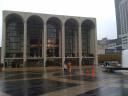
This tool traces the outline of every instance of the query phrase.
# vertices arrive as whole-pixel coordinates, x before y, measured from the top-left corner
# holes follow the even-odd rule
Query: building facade
[[[103,38],[102,40],[98,40],[97,48],[98,60],[98,64],[105,64],[106,62],[110,64],[118,64],[119,63],[120,65],[121,61],[121,53],[122,49],[120,49],[121,47],[122,46],[118,44],[120,43],[121,44],[119,39],[111,39]]]
[[[96,47],[97,43],[96,32],[96,18],[78,17],[73,16],[55,15],[46,14],[34,13],[23,12],[11,11],[3,11],[3,19],[2,50],[2,55],[1,61],[4,65],[4,67],[36,67],[57,66],[61,66],[63,67],[64,62],[67,61],[71,61],[74,66],[79,66],[89,64],[96,64],[97,62]]]
[[[123,49],[128,49],[128,0],[115,0],[115,6],[116,12],[117,26],[117,35],[120,40],[121,40],[122,48]]]
[[[121,44],[119,39],[111,39],[103,38],[102,40],[98,40],[97,44],[98,42],[97,47],[97,52],[98,56],[100,54],[109,54],[116,53],[120,53],[122,50]],[[120,46],[119,44],[120,42]]]
[[[105,54],[105,50],[107,47],[108,43],[108,39],[106,38],[101,39],[103,40],[98,40],[97,43],[97,52],[98,56],[100,54]]]

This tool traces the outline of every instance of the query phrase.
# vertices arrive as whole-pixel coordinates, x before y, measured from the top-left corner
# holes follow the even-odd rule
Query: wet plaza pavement
[[[31,80],[21,80],[8,82],[4,82],[3,85],[4,85],[2,89],[1,90],[6,93],[10,95],[11,96],[36,96],[47,93],[54,91],[60,90],[66,88],[70,87],[77,86],[77,84],[70,83],[66,83],[62,82],[49,80],[41,79],[35,79]]]
[[[103,72],[102,73],[101,68],[95,68],[95,73],[91,73],[93,72],[91,71],[88,73],[87,73],[84,68],[82,72],[78,69],[73,69],[73,73],[63,72],[63,70],[55,71],[48,71],[42,72],[38,71],[20,72],[1,72],[0,75],[0,96],[128,96],[128,72],[121,72],[109,73]]]
[[[105,88],[103,87],[104,88],[99,88],[92,90],[89,91],[81,94],[79,95],[76,96],[128,96],[128,91],[127,93],[128,89],[128,88],[124,88],[112,87]]]

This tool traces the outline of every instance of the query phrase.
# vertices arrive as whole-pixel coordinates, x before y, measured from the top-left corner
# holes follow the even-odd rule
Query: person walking
[[[72,64],[70,60],[68,63],[68,70],[71,74],[72,71],[72,67],[71,64]]]
[[[65,60],[64,65],[64,72],[67,72],[68,66],[67,67],[67,62]]]

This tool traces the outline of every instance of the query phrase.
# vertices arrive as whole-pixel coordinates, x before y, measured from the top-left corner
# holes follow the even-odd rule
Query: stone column
[[[97,29],[95,24],[94,35],[94,41],[95,39],[94,43],[95,47],[94,46],[95,50],[95,59],[94,64],[95,62],[96,66],[98,66],[98,62],[97,49]]]
[[[24,40],[24,41],[23,45],[24,43],[23,47],[24,45],[23,50],[23,65],[24,63],[23,67],[26,67],[27,55],[27,23],[28,22],[24,21],[24,38],[23,36]]]
[[[5,60],[6,48],[6,24],[4,20],[3,19],[2,32],[2,43],[1,56],[1,63],[4,64],[3,67],[4,70],[5,68],[5,63],[4,65],[5,61],[4,58]]]
[[[82,39],[81,34],[82,34],[81,30],[81,26],[80,25],[82,24],[79,24],[79,29],[78,36],[79,40],[78,38],[79,42],[78,40],[79,44],[79,65],[81,68],[82,58]]]
[[[65,55],[65,27],[63,22],[62,27],[62,69],[64,67]]]
[[[44,53],[43,51],[44,61],[44,67],[46,67],[46,63],[47,55],[47,27],[45,22],[44,24],[44,49],[43,47],[44,51],[43,49]]]
[[[94,57],[94,61],[92,63],[93,65],[96,64],[96,54],[94,53],[98,52],[96,50],[96,42],[95,38],[96,40],[95,33],[95,29],[94,28],[89,31],[90,37],[90,41],[89,39],[90,43],[90,46],[89,44],[90,48],[90,52],[88,53],[93,54]]]

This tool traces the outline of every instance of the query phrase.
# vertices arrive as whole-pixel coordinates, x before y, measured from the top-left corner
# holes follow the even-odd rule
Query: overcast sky
[[[97,35],[98,39],[102,39],[102,38],[106,37],[110,39],[116,38],[117,33],[116,32],[116,24],[115,11],[114,0],[0,0],[0,40],[1,42],[2,34],[2,10],[9,10],[20,11],[31,12],[44,13],[49,14],[66,15],[76,16],[89,17],[95,17],[97,20]],[[1,43],[0,41],[0,45],[1,47]]]

